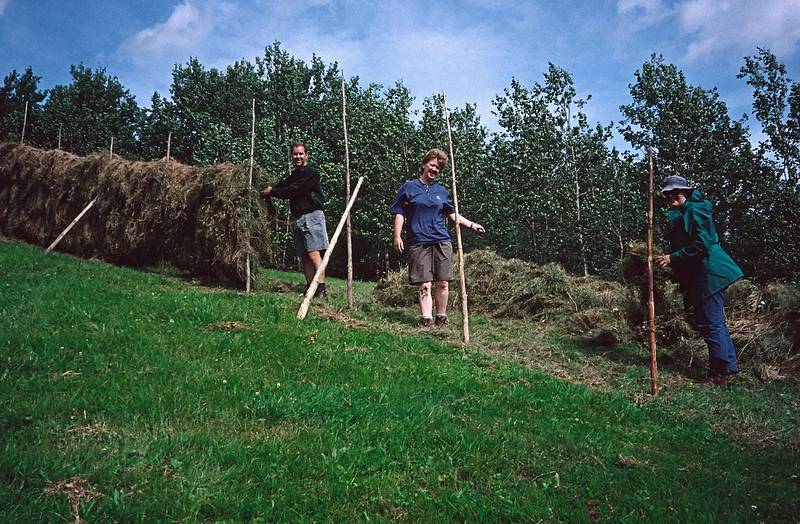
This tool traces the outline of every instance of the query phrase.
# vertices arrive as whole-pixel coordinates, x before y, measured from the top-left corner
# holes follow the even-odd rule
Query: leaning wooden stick
[[[648,146],[649,179],[648,188],[648,206],[647,229],[647,273],[648,295],[647,310],[648,308],[648,329],[650,356],[651,395],[658,395],[658,376],[656,352],[655,312],[654,297],[653,260],[653,217],[654,213],[653,204],[653,190],[654,192],[652,151]]]
[[[252,189],[253,170],[254,160],[255,127],[255,97],[252,101],[252,116],[251,139],[251,146],[248,183],[248,217],[250,212],[249,199],[250,193]],[[250,247],[248,244],[248,250],[246,256],[246,292],[250,294],[251,288],[251,264]]]
[[[297,313],[297,318],[303,320],[306,315],[312,299],[318,286],[319,279],[324,272],[327,266],[336,243],[357,196],[364,178],[362,175],[358,180],[351,197],[347,205],[336,229],[330,240],[329,245],[319,267],[317,269],[313,279],[309,286],[303,301]]]
[[[344,136],[345,158],[345,178],[346,202],[350,200],[350,177],[349,146],[347,129],[346,94],[344,74],[342,71],[341,85],[342,89],[342,116]],[[350,214],[348,214],[346,222],[347,265],[347,302],[348,308],[353,309],[354,305],[353,298],[353,267],[352,244],[352,231]]]
[[[45,254],[49,254],[66,235],[80,219],[84,216],[95,203],[97,199],[96,196],[79,214],[67,227],[51,244],[45,251]]]
[[[456,217],[455,226],[459,267],[461,299],[462,311],[462,329],[463,341],[466,346],[470,343],[469,321],[467,295],[465,279],[465,269],[461,233],[458,218],[460,216],[457,192],[455,162],[453,147],[451,126],[450,125],[446,94],[443,92],[443,105],[448,134],[448,138],[452,181],[452,186],[453,200]]]

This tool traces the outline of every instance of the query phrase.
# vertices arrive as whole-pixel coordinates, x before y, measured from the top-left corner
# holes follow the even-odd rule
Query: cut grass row
[[[735,522],[796,520],[798,491],[796,455],[781,447],[743,444],[716,430],[700,415],[687,417],[670,402],[633,403],[625,394],[598,391],[557,379],[502,358],[460,348],[437,337],[369,327],[386,322],[384,316],[363,328],[315,315],[303,322],[295,321],[296,296],[262,291],[249,295],[200,287],[166,277],[59,255],[44,257],[37,248],[0,242],[0,482],[0,522],[73,520],[65,482],[74,488],[82,482],[103,495],[79,501],[80,516],[92,520],[335,520],[482,521],[486,520]]]

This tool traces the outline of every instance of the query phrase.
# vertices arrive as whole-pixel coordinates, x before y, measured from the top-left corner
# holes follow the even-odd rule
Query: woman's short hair
[[[445,152],[438,148],[433,148],[426,153],[421,162],[420,167],[420,171],[422,171],[422,167],[431,160],[435,158],[438,160],[440,170],[446,165],[448,161],[448,157]]]

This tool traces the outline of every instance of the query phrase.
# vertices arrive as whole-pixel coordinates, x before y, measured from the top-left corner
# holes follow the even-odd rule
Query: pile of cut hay
[[[535,320],[579,336],[598,346],[612,345],[627,341],[636,341],[646,345],[646,260],[644,244],[631,244],[621,269],[625,284],[592,277],[585,278],[569,275],[561,266],[554,264],[540,266],[515,259],[505,259],[488,250],[474,251],[465,255],[466,278],[470,311],[497,317],[524,318]],[[782,374],[800,375],[800,290],[781,283],[758,284],[742,279],[725,292],[729,327],[741,359],[750,363],[762,378],[773,378]],[[654,268],[654,290],[658,347],[671,353],[672,358],[683,356],[702,360],[706,354],[705,344],[690,323],[678,286],[671,281],[669,269]],[[416,307],[416,290],[407,283],[407,270],[389,273],[376,287],[375,298],[383,304],[394,307]],[[460,296],[457,279],[451,285],[450,296],[453,308],[459,308]]]
[[[258,275],[258,263],[268,251],[267,213],[258,196],[263,172],[254,172],[254,190],[247,189],[249,164],[233,165],[225,164],[204,168],[186,166],[173,161],[133,162],[105,154],[80,157],[61,151],[46,151],[13,143],[0,144],[0,234],[47,247],[93,198],[97,197],[96,203],[55,248],[83,257],[95,257],[115,263],[137,267],[168,263],[189,272],[194,276],[211,282],[241,286],[245,279],[246,253],[251,253],[252,275]]]
[[[559,326],[572,333],[580,334],[598,345],[611,345],[631,338],[625,320],[625,312],[630,301],[630,292],[621,284],[593,278],[580,278],[569,275],[561,266],[554,264],[539,266],[516,259],[506,259],[489,250],[476,250],[465,255],[465,266],[470,311],[497,317],[529,318]],[[381,303],[395,307],[410,307],[416,304],[416,290],[408,285],[407,269],[391,273],[376,285],[375,298]],[[457,279],[451,284],[450,295],[454,308],[460,308],[460,296]]]

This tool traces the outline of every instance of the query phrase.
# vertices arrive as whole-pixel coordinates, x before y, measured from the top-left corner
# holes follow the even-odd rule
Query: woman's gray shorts
[[[296,218],[293,225],[293,233],[297,257],[313,251],[322,251],[328,248],[328,238],[325,217],[323,210],[317,210],[302,215]]]
[[[407,252],[409,267],[409,280],[411,284],[419,284],[427,282],[440,281],[453,281],[452,256],[452,246],[448,241],[435,244],[423,245],[418,244],[408,247]]]

